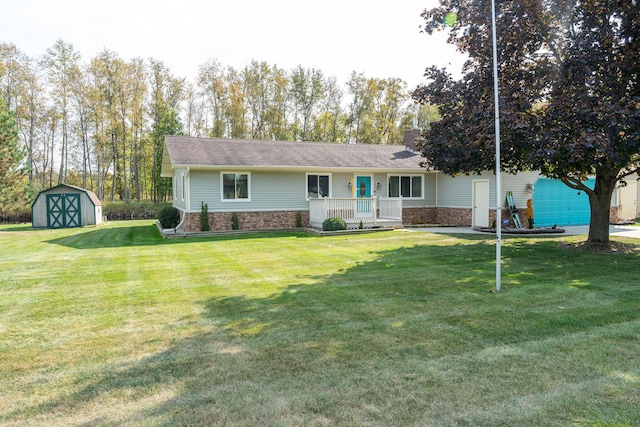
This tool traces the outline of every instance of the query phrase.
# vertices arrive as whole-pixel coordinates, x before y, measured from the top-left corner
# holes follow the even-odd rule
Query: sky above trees
[[[227,65],[242,68],[253,60],[265,61],[285,69],[291,69],[299,65],[322,70],[325,74],[336,76],[342,85],[354,70],[376,78],[401,78],[412,88],[422,82],[424,70],[431,65],[444,66],[451,64],[453,72],[461,66],[460,54],[445,43],[446,32],[428,36],[420,32],[421,12],[438,4],[433,0],[404,0],[393,3],[381,0],[302,2],[295,0],[256,0],[230,1],[184,0],[178,3],[165,0],[114,0],[107,2],[92,0],[20,0],[3,4],[0,23],[2,41],[15,44],[27,55],[36,57],[60,39],[70,42],[83,58],[93,57],[105,48],[119,53],[124,59],[153,57],[164,61],[176,75],[190,78],[195,77],[201,65],[214,58]]]

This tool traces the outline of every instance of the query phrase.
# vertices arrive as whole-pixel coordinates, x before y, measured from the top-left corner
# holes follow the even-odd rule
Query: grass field
[[[26,226],[0,226],[0,426],[55,425],[385,426],[633,426],[640,425],[640,242],[626,239],[630,254],[588,253],[569,247],[584,237],[508,238],[503,241],[503,291],[494,295],[495,251],[492,235],[442,235],[402,231],[323,237],[286,233],[227,236],[203,239],[162,240],[151,221],[111,223],[105,227],[64,230],[34,230]]]

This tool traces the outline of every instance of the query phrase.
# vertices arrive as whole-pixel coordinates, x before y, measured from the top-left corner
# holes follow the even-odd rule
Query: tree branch
[[[569,177],[565,178],[562,178],[561,181],[566,185],[569,187],[578,191],[583,191],[588,194],[592,194],[593,190],[588,187],[581,181],[575,178]]]

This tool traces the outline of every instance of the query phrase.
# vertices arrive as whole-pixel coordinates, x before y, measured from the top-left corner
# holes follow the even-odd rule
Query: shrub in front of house
[[[174,207],[166,207],[161,210],[158,216],[158,219],[163,229],[176,228],[180,222],[180,217],[178,209]]]
[[[200,230],[203,231],[210,231],[210,226],[208,214],[208,204],[201,202],[200,224]]]
[[[341,218],[334,217],[332,218],[328,218],[323,221],[322,228],[323,231],[331,231],[346,230],[347,226],[346,227],[346,222]]]
[[[233,212],[231,216],[231,224],[232,230],[238,230],[240,229],[239,222],[238,214],[235,212]]]

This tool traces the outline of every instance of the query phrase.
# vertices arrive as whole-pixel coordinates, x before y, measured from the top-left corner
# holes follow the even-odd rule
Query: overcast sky
[[[411,88],[422,82],[424,69],[431,65],[444,66],[451,62],[453,71],[460,68],[460,55],[444,42],[446,35],[444,31],[435,36],[428,36],[420,32],[422,10],[436,5],[436,0],[330,0],[316,1],[294,0],[101,0],[4,0],[0,12],[0,41],[13,43],[31,58],[40,56],[59,39],[72,44],[86,62],[106,47],[124,59],[136,57],[160,59],[177,75],[192,78],[196,76],[199,66],[211,59],[217,59],[223,64],[241,68],[254,59],[288,70],[300,65],[306,68],[317,68],[345,84],[352,71],[364,72],[366,76],[379,78],[398,77],[406,81]]]

